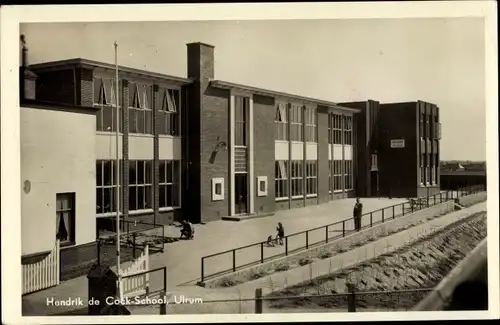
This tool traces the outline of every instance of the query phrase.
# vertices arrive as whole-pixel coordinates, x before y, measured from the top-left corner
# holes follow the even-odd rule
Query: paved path
[[[180,300],[183,296],[189,298],[200,298],[205,301],[231,299],[241,299],[254,298],[255,288],[263,288],[264,294],[288,286],[301,283],[308,280],[312,277],[322,276],[356,264],[360,262],[398,249],[408,243],[439,230],[452,223],[467,217],[476,212],[486,211],[486,202],[482,202],[469,208],[451,213],[378,240],[361,247],[355,248],[345,253],[337,255],[329,259],[321,260],[309,265],[284,272],[229,288],[217,289],[191,288],[192,289],[176,287],[169,291],[171,299],[176,298]],[[254,301],[246,301],[244,302],[219,302],[200,304],[173,304],[168,306],[167,312],[174,314],[233,313],[252,313],[254,309]],[[159,306],[140,307],[132,307],[131,311],[135,314],[159,314]]]
[[[168,288],[181,292],[197,292],[204,289],[194,285],[200,279],[200,258],[204,256],[265,240],[269,234],[275,234],[275,228],[278,222],[282,222],[287,234],[298,232],[343,220],[351,216],[354,199],[343,199],[329,202],[321,205],[276,212],[274,216],[246,220],[237,222],[233,221],[217,221],[202,225],[195,225],[195,239],[190,241],[181,241],[165,245],[164,253],[150,255],[150,269],[168,266]],[[62,300],[71,297],[81,297],[86,301],[88,286],[86,276],[63,282],[58,286],[25,296],[23,300],[26,314],[34,314],[41,315],[40,310],[47,310],[41,314],[47,313],[53,314],[77,308],[46,307],[46,298],[51,297]],[[407,201],[402,199],[371,198],[362,200],[365,212],[376,210]],[[213,266],[207,265],[207,272],[211,270],[226,269],[232,266],[229,254],[224,265],[221,259]],[[162,285],[162,274],[158,273],[150,276],[152,286],[151,290],[159,290]],[[164,236],[179,236],[179,228],[166,227]],[[324,230],[315,234],[311,233],[310,240],[324,240],[325,236]],[[256,252],[247,252],[247,259],[260,259],[260,249]],[[291,248],[299,244],[298,239],[289,243]],[[392,209],[386,209],[386,216],[392,214]],[[369,224],[369,218],[364,218],[363,225]],[[237,255],[237,260],[243,261],[241,253]],[[372,218],[381,218],[381,211]],[[301,242],[302,246],[305,242],[305,236]],[[396,209],[396,214],[401,212]],[[352,227],[352,223],[346,227]]]

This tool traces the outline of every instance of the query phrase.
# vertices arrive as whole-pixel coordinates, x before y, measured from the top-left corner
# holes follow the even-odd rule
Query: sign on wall
[[[390,147],[393,148],[404,148],[405,146],[405,140],[403,139],[392,139],[394,140],[390,140]]]

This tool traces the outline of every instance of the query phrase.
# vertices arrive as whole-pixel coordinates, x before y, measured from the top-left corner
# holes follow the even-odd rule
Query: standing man
[[[356,204],[354,205],[353,214],[355,227],[356,231],[360,231],[361,227],[361,223],[362,211],[363,206],[358,197],[356,200]]]

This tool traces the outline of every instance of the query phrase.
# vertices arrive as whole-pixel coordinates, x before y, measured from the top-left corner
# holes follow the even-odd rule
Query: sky
[[[114,40],[119,44],[118,60],[120,65],[183,77],[187,75],[187,43],[200,41],[215,46],[215,78],[222,80],[336,102],[359,101],[370,99],[385,102],[425,100],[439,105],[442,127],[441,160],[486,160],[485,53],[484,22],[482,18],[416,19],[366,19],[213,21],[90,23],[51,23],[21,24],[21,33],[26,35],[30,64],[75,58],[82,58],[110,63],[114,62]]]

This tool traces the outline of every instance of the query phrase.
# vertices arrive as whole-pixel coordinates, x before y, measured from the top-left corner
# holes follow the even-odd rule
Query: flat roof
[[[115,70],[115,65],[81,58],[75,58],[64,60],[54,61],[30,65],[28,68],[36,73],[38,71],[47,71],[64,69],[69,66],[87,67],[94,68],[99,68]],[[146,70],[137,69],[119,65],[118,67],[119,71],[136,75],[159,79],[173,81],[183,85],[192,84],[192,79],[180,77],[158,73]]]
[[[344,107],[336,103],[319,99],[308,97],[287,93],[244,85],[233,83],[220,80],[210,80],[210,85],[216,88],[229,89],[237,89],[254,93],[260,95],[274,97],[281,97],[293,99],[301,101],[309,102],[333,108],[337,108],[343,110],[357,113],[361,111],[360,109],[356,109],[352,108]]]

